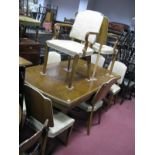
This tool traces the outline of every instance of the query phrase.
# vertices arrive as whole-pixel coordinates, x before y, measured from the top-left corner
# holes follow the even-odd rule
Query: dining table
[[[54,107],[64,112],[66,112],[78,105],[82,102],[87,101],[102,85],[110,80],[110,79],[115,78],[116,81],[121,77],[115,73],[109,74],[109,71],[105,68],[101,67],[97,67],[96,74],[94,80],[91,80],[87,79],[86,73],[87,69],[87,62],[84,60],[80,59],[77,66],[77,71],[75,75],[73,83],[73,89],[68,89],[67,84],[70,76],[70,72],[68,72],[64,69],[67,67],[68,61],[62,61],[58,63],[56,63],[48,64],[46,74],[42,74],[42,71],[43,65],[38,65],[26,68],[25,77],[25,82],[39,90],[42,93],[46,96],[51,99],[52,102]],[[93,72],[94,64],[91,64],[91,69],[90,73],[92,74]]]

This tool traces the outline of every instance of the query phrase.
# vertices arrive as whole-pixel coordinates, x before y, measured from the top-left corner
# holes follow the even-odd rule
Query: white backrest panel
[[[50,52],[48,54],[48,59],[47,64],[56,63],[60,62],[61,60],[61,55],[58,53],[54,51]]]
[[[122,84],[124,78],[127,68],[127,67],[124,63],[117,61],[115,61],[114,66],[112,72],[113,72],[121,76],[122,77],[118,80],[117,81],[118,84]],[[108,68],[109,69],[110,69],[111,63],[113,62],[111,62]]]
[[[85,37],[88,32],[95,32],[99,33],[100,29],[103,19],[104,16],[99,12],[90,10],[86,10],[82,12],[80,12],[78,13],[75,19],[75,21],[73,25],[70,33],[70,37],[73,38],[83,41],[85,40]],[[96,36],[92,35],[90,35],[90,37],[88,39],[90,43],[94,43],[96,39]]]
[[[103,67],[105,60],[105,58],[101,55],[99,55],[99,57],[98,66]],[[96,64],[97,54],[93,54],[92,56],[91,54],[91,63]]]

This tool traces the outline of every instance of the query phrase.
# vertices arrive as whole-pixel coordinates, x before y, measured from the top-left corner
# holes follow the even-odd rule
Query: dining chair
[[[28,138],[21,143],[20,142],[19,149],[19,155],[45,155],[46,144],[47,140],[48,130],[48,119],[46,119],[41,129],[39,130],[29,138]]]
[[[120,92],[121,88],[120,85],[123,83],[124,77],[126,73],[127,69],[127,66],[123,63],[119,61],[115,61],[114,64],[112,72],[117,74],[120,75],[120,79],[118,81],[117,79],[117,84],[113,84],[110,89],[110,97],[109,104],[111,104],[111,102],[113,99],[114,97],[114,103],[115,105],[116,95]],[[110,62],[108,69],[110,69],[112,64],[112,62]]]
[[[50,51],[48,55],[48,59],[47,64],[56,63],[61,62],[61,54],[57,52],[53,51]]]
[[[90,55],[92,55],[94,51],[91,47],[95,42],[98,34],[99,34],[102,23],[104,19],[104,14],[103,16],[100,12],[89,10],[84,10],[86,11],[79,12],[76,17],[73,25],[64,23],[56,23],[54,27],[54,35],[52,39],[46,41],[46,50],[44,58],[44,62],[42,74],[46,74],[46,69],[47,65],[48,55],[49,48],[55,49],[68,55],[68,66],[67,68],[69,72],[70,70],[70,62],[73,58],[73,62],[71,68],[70,79],[68,84],[68,88],[71,89],[73,88],[72,84],[74,75],[75,74],[79,58],[87,57],[87,76],[89,80],[90,78],[90,70],[91,64],[90,59]],[[69,35],[71,39],[72,40],[64,40],[58,39],[60,28],[61,27],[72,27]]]
[[[73,125],[75,120],[73,119],[61,112],[53,110],[52,103],[52,101],[48,98],[46,97],[34,87],[27,84],[24,85],[25,99],[27,114],[28,119],[29,117],[29,121],[32,126],[35,130],[39,130],[42,126],[44,121],[47,119],[49,120],[49,128],[48,137],[53,138],[57,137],[60,134],[65,132],[66,130],[66,134],[64,143],[67,145],[69,137],[71,133]]]
[[[103,67],[105,60],[105,58],[101,55],[99,55],[99,59],[98,64],[99,67]],[[94,54],[92,55],[91,56],[91,63],[95,64],[96,63],[97,55],[98,54]]]
[[[89,100],[86,102],[82,102],[78,107],[83,110],[89,114],[87,125],[87,135],[91,134],[90,133],[90,130],[92,125],[93,115],[94,112],[99,111],[98,114],[99,114],[98,117],[99,115],[98,119],[98,123],[100,123],[101,117],[101,112],[104,101],[103,101],[105,98],[111,87],[116,81],[116,80],[117,79],[113,78],[107,82],[100,87],[97,91],[96,93],[91,100]]]

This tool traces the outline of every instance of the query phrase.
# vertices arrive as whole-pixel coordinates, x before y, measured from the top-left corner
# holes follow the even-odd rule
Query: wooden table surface
[[[29,61],[21,57],[19,57],[19,67],[28,66],[33,64]]]
[[[98,67],[97,69],[96,76],[97,80],[93,81],[87,81],[86,78],[86,72],[87,68],[86,66],[86,62],[82,60],[79,60],[77,68],[77,71],[75,75],[73,83],[74,89],[70,90],[67,87],[67,80],[70,74],[63,69],[67,67],[67,61],[62,61],[58,63],[51,64],[47,66],[47,73],[48,74],[44,75],[41,74],[42,70],[42,65],[35,66],[27,68],[26,69],[25,81],[30,84],[34,86],[39,90],[45,95],[49,97],[52,101],[54,106],[63,111],[68,110],[72,108],[80,103],[89,99],[91,95],[95,93],[102,84],[105,83],[113,77],[116,77],[116,80],[120,78],[120,76],[116,75],[116,74],[111,77],[112,76],[107,75],[107,70],[103,68]],[[91,69],[91,73],[92,73],[94,65],[92,63]]]

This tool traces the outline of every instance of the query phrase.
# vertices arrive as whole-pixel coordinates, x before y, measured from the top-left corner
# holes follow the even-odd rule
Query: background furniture
[[[21,41],[19,43],[19,55],[24,58],[32,62],[34,65],[39,64],[40,56],[40,43],[27,38],[21,38]]]
[[[66,130],[68,131],[66,135],[65,141],[66,145],[68,143],[68,139],[71,133],[73,125],[75,120],[66,115],[59,111],[55,111],[52,106],[52,101],[39,92],[36,88],[25,84],[24,90],[25,94],[25,100],[27,113],[27,117],[33,129],[38,130],[42,129],[43,123],[47,118],[49,121],[49,126],[48,137],[53,138],[66,131]]]
[[[20,142],[19,149],[19,155],[27,154],[36,155],[45,155],[45,151],[47,138],[48,132],[48,120],[45,120],[45,121],[42,128],[29,138],[25,140],[21,143]]]
[[[36,39],[34,40],[38,41],[38,30],[40,26],[40,21],[37,20],[30,17],[20,15],[19,18],[19,22],[20,34],[20,38],[24,37],[22,36],[25,35],[26,29],[27,27],[31,27],[31,26],[35,27],[36,31]]]
[[[108,70],[100,67],[97,67],[96,76],[97,80],[93,81],[88,81],[84,79],[87,68],[85,67],[86,61],[80,59],[78,64],[77,67],[78,74],[75,74],[75,79],[73,82],[75,89],[71,90],[66,89],[67,86],[65,81],[69,80],[68,75],[69,77],[68,72],[67,73],[64,69],[68,63],[67,61],[61,61],[60,63],[56,63],[47,65],[47,70],[46,75],[41,75],[40,73],[42,70],[43,65],[34,66],[26,69],[26,82],[34,86],[35,87],[45,95],[49,97],[53,102],[53,106],[59,109],[64,112],[68,111],[79,104],[83,101],[85,101],[90,98],[90,96],[96,92],[100,86],[108,81],[113,77],[106,75],[108,72]],[[119,76],[114,73],[113,76],[115,77],[116,81],[121,77]],[[91,66],[91,74],[93,71],[94,66],[92,63]],[[37,81],[36,79],[37,76]]]
[[[23,88],[25,80],[25,68],[33,64],[29,61],[21,57],[19,57],[19,102],[22,110],[23,106],[23,96],[24,88]]]

